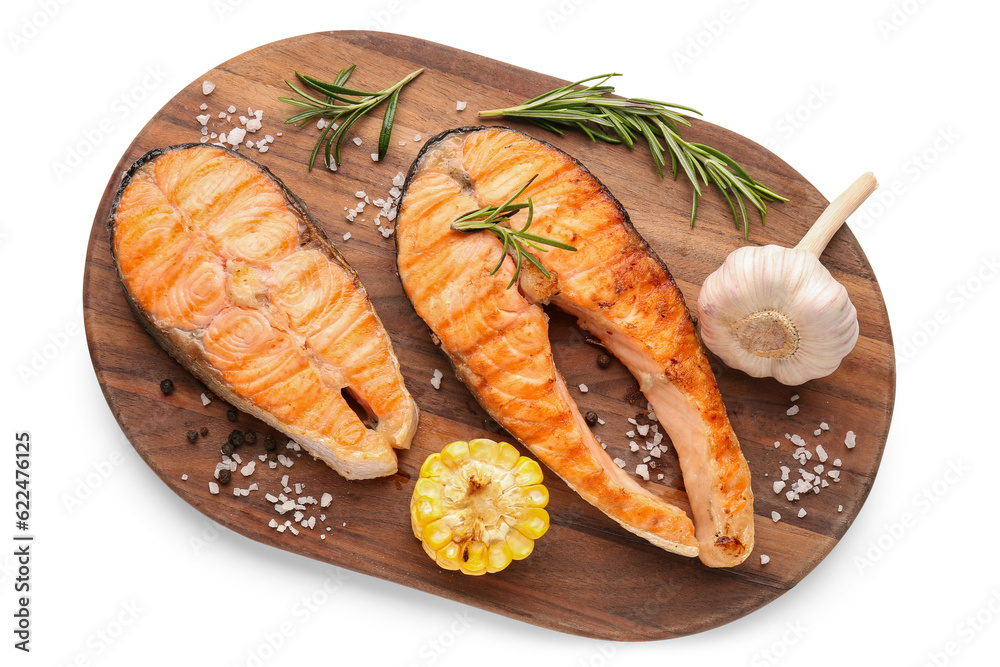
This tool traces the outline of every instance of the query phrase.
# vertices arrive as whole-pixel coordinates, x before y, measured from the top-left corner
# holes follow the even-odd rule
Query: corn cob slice
[[[544,508],[548,501],[548,491],[542,484],[542,470],[534,460],[521,456],[516,448],[505,442],[500,443],[487,439],[475,439],[468,442],[456,441],[426,459],[415,487],[410,506],[412,528],[427,554],[443,568],[473,575],[497,572],[504,569],[514,560],[525,559],[532,551],[535,543],[549,528],[549,516]]]

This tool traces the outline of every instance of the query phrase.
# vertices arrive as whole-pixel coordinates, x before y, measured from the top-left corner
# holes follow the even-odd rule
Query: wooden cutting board
[[[839,230],[822,261],[847,288],[860,316],[860,340],[835,374],[797,388],[748,377],[713,360],[721,391],[752,471],[757,520],[756,552],[741,566],[721,571],[663,551],[630,534],[582,500],[549,471],[551,527],[529,558],[496,575],[472,577],[441,570],[424,554],[409,527],[408,502],[423,459],[452,440],[499,435],[470,394],[450,373],[450,366],[405,297],[394,269],[394,239],[380,235],[370,209],[351,224],[345,215],[363,189],[371,199],[387,196],[394,175],[407,170],[426,139],[450,127],[478,124],[477,110],[513,105],[566,82],[452,48],[409,37],[371,32],[337,32],[306,35],[266,45],[226,62],[180,91],[139,133],[112,174],[95,218],[87,255],[84,291],[86,330],[95,371],[113,413],[138,453],[171,489],[210,518],[259,542],[559,631],[612,640],[652,640],[691,634],[735,620],[787,592],[827,555],[857,515],[873,483],[888,432],[895,389],[894,355],[885,305],[871,267],[848,228]],[[281,448],[295,465],[271,468],[260,460],[251,478],[237,473],[218,496],[208,491],[222,446],[233,427],[259,434],[258,444],[239,448],[244,462],[261,454],[268,427],[241,413],[232,424],[220,399],[203,406],[204,387],[161,350],[131,315],[112,266],[105,223],[123,171],[149,149],[200,140],[199,114],[210,114],[209,131],[227,131],[248,108],[264,111],[262,130],[247,138],[276,137],[266,153],[244,147],[239,150],[270,168],[306,204],[359,273],[392,337],[408,387],[421,409],[420,427],[411,450],[401,453],[399,474],[379,480],[348,482],[312,457]],[[695,302],[699,285],[731,251],[745,244],[720,196],[710,189],[700,204],[697,225],[689,229],[690,185],[658,177],[645,149],[593,144],[578,136],[559,137],[525,124],[510,125],[552,143],[582,161],[622,201],[636,227],[668,265],[690,305]],[[402,94],[389,153],[384,162],[373,162],[382,110],[353,128],[363,145],[346,142],[339,171],[305,169],[318,129],[282,125],[294,108],[277,100],[298,68],[327,81],[353,62],[359,66],[350,83],[362,89],[380,89],[419,67],[427,68]],[[632,471],[642,456],[629,451],[628,422],[647,407],[630,375],[618,362],[603,370],[595,362],[600,350],[587,342],[572,319],[553,311],[551,336],[557,363],[571,387],[585,383],[589,393],[573,392],[583,411],[595,410],[606,423],[595,428],[612,455],[624,459]],[[797,172],[762,147],[725,129],[695,120],[685,136],[723,150],[790,202],[771,206],[766,229],[753,221],[750,242],[794,246],[828,201]],[[799,470],[786,434],[800,435],[842,462],[840,480],[794,504],[771,490],[782,465]],[[332,494],[332,502],[314,527],[279,533],[267,523],[286,521],[263,496],[280,494],[285,474],[294,496]],[[672,449],[660,461],[650,483],[686,509],[681,478]],[[191,445],[185,432],[204,427],[210,434]],[[167,397],[158,388],[162,379],[171,378],[177,389]],[[843,442],[848,429],[857,433],[857,447],[849,451]],[[243,498],[231,490],[255,482],[259,488]],[[446,373],[439,390],[429,382],[436,368]],[[217,84],[210,96],[202,94],[203,79]],[[786,415],[796,393],[798,414]],[[233,105],[231,122],[217,116]],[[458,99],[469,103],[464,111],[455,110]],[[830,429],[813,437],[821,421]],[[858,174],[844,173],[845,186]]]

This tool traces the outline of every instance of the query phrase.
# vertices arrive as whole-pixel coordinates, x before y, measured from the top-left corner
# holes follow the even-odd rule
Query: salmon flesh
[[[230,150],[199,144],[189,144],[151,151],[138,160],[125,175],[108,222],[114,262],[130,304],[144,326],[169,353],[223,399],[284,432],[349,480],[392,475],[398,467],[394,448],[408,448],[417,426],[418,410],[406,388],[389,338],[358,276],[308,212],[306,208],[269,170]],[[347,400],[349,394],[366,412],[363,419]]]
[[[584,498],[628,530],[669,551],[699,558],[710,567],[726,567],[740,564],[754,547],[753,502],[749,470],[729,421],[710,364],[697,337],[682,296],[664,264],[634,228],[622,206],[588,170],[560,150],[506,127],[452,129],[427,143],[408,175],[397,223],[397,264],[403,287],[416,310],[436,336],[459,376],[490,415]],[[613,462],[586,424],[553,361],[543,303],[551,303],[579,319],[579,325],[595,336],[631,370],[676,449],[694,519],[664,499],[653,484],[642,484]],[[534,215],[531,233],[574,246],[577,250],[530,251],[552,276],[550,280],[526,261],[516,287],[507,290],[516,268],[509,253],[494,276],[489,273],[500,261],[504,245],[493,233],[453,231],[450,224],[465,213],[503,203],[534,176],[532,183],[516,202],[532,200]],[[527,210],[520,211],[510,221],[511,228],[522,228]]]

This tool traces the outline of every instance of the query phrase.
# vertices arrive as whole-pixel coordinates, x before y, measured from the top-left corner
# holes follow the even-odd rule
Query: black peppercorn
[[[593,426],[597,424],[599,418],[596,412],[592,411],[588,411],[585,415],[585,421],[589,426]]]
[[[237,413],[235,409],[231,408],[227,410],[227,419],[231,422],[235,422],[237,419]]]
[[[231,442],[226,442],[221,449],[222,453],[227,456],[231,455],[234,451],[235,447]]]
[[[611,357],[605,353],[600,353],[597,358],[597,364],[600,368],[604,369],[608,368],[611,364]]]
[[[227,467],[219,471],[219,482],[222,484],[228,484],[231,478],[231,472]]]
[[[277,445],[274,439],[271,435],[266,435],[264,441],[266,451],[274,451]]]
[[[244,439],[244,443],[248,445],[252,445],[256,444],[257,440],[257,434],[252,431],[248,431],[245,435]]]
[[[202,427],[200,430],[200,434],[202,437],[206,437],[209,433],[209,431],[207,427]]]
[[[229,435],[228,439],[228,443],[233,445],[234,447],[238,447],[244,443],[245,437],[242,431],[238,430],[233,430]]]
[[[160,388],[161,392],[165,395],[170,395],[174,390],[174,385],[171,379],[163,379],[160,384]]]
[[[197,442],[198,436],[198,432],[194,430],[189,430],[186,435],[189,442],[193,444]]]

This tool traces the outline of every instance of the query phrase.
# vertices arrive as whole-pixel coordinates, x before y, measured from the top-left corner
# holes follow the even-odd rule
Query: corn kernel
[[[549,526],[549,518],[548,514],[544,509],[536,508],[528,508],[522,515],[522,520],[514,527],[521,533],[532,540],[539,539],[546,532]]]
[[[487,567],[487,547],[482,541],[474,540],[467,543],[462,551],[462,557],[463,563],[461,567],[462,571],[467,574],[485,574]]]
[[[514,468],[516,479],[516,483],[520,486],[528,486],[541,483],[542,479],[542,472],[538,463],[523,456],[517,463]]]
[[[490,545],[487,557],[487,570],[492,573],[500,571],[507,567],[513,560],[513,556],[510,547],[504,542],[497,542]]]
[[[509,443],[504,442],[499,444],[500,450],[496,461],[498,466],[505,469],[513,469],[517,462],[521,457],[517,449]]]
[[[506,543],[510,550],[514,560],[522,560],[532,553],[534,545],[534,541],[521,533],[517,530],[511,530],[506,537]]]
[[[436,551],[442,548],[450,542],[453,534],[451,529],[443,520],[436,520],[426,525],[422,532],[421,537],[425,544]]]
[[[458,467],[470,457],[469,444],[463,441],[457,441],[451,443],[444,448],[440,454],[441,461],[450,469],[453,470]]]
[[[477,460],[487,463],[494,463],[500,451],[500,447],[498,443],[492,440],[481,438],[475,439],[469,442],[469,448],[471,456]]]

